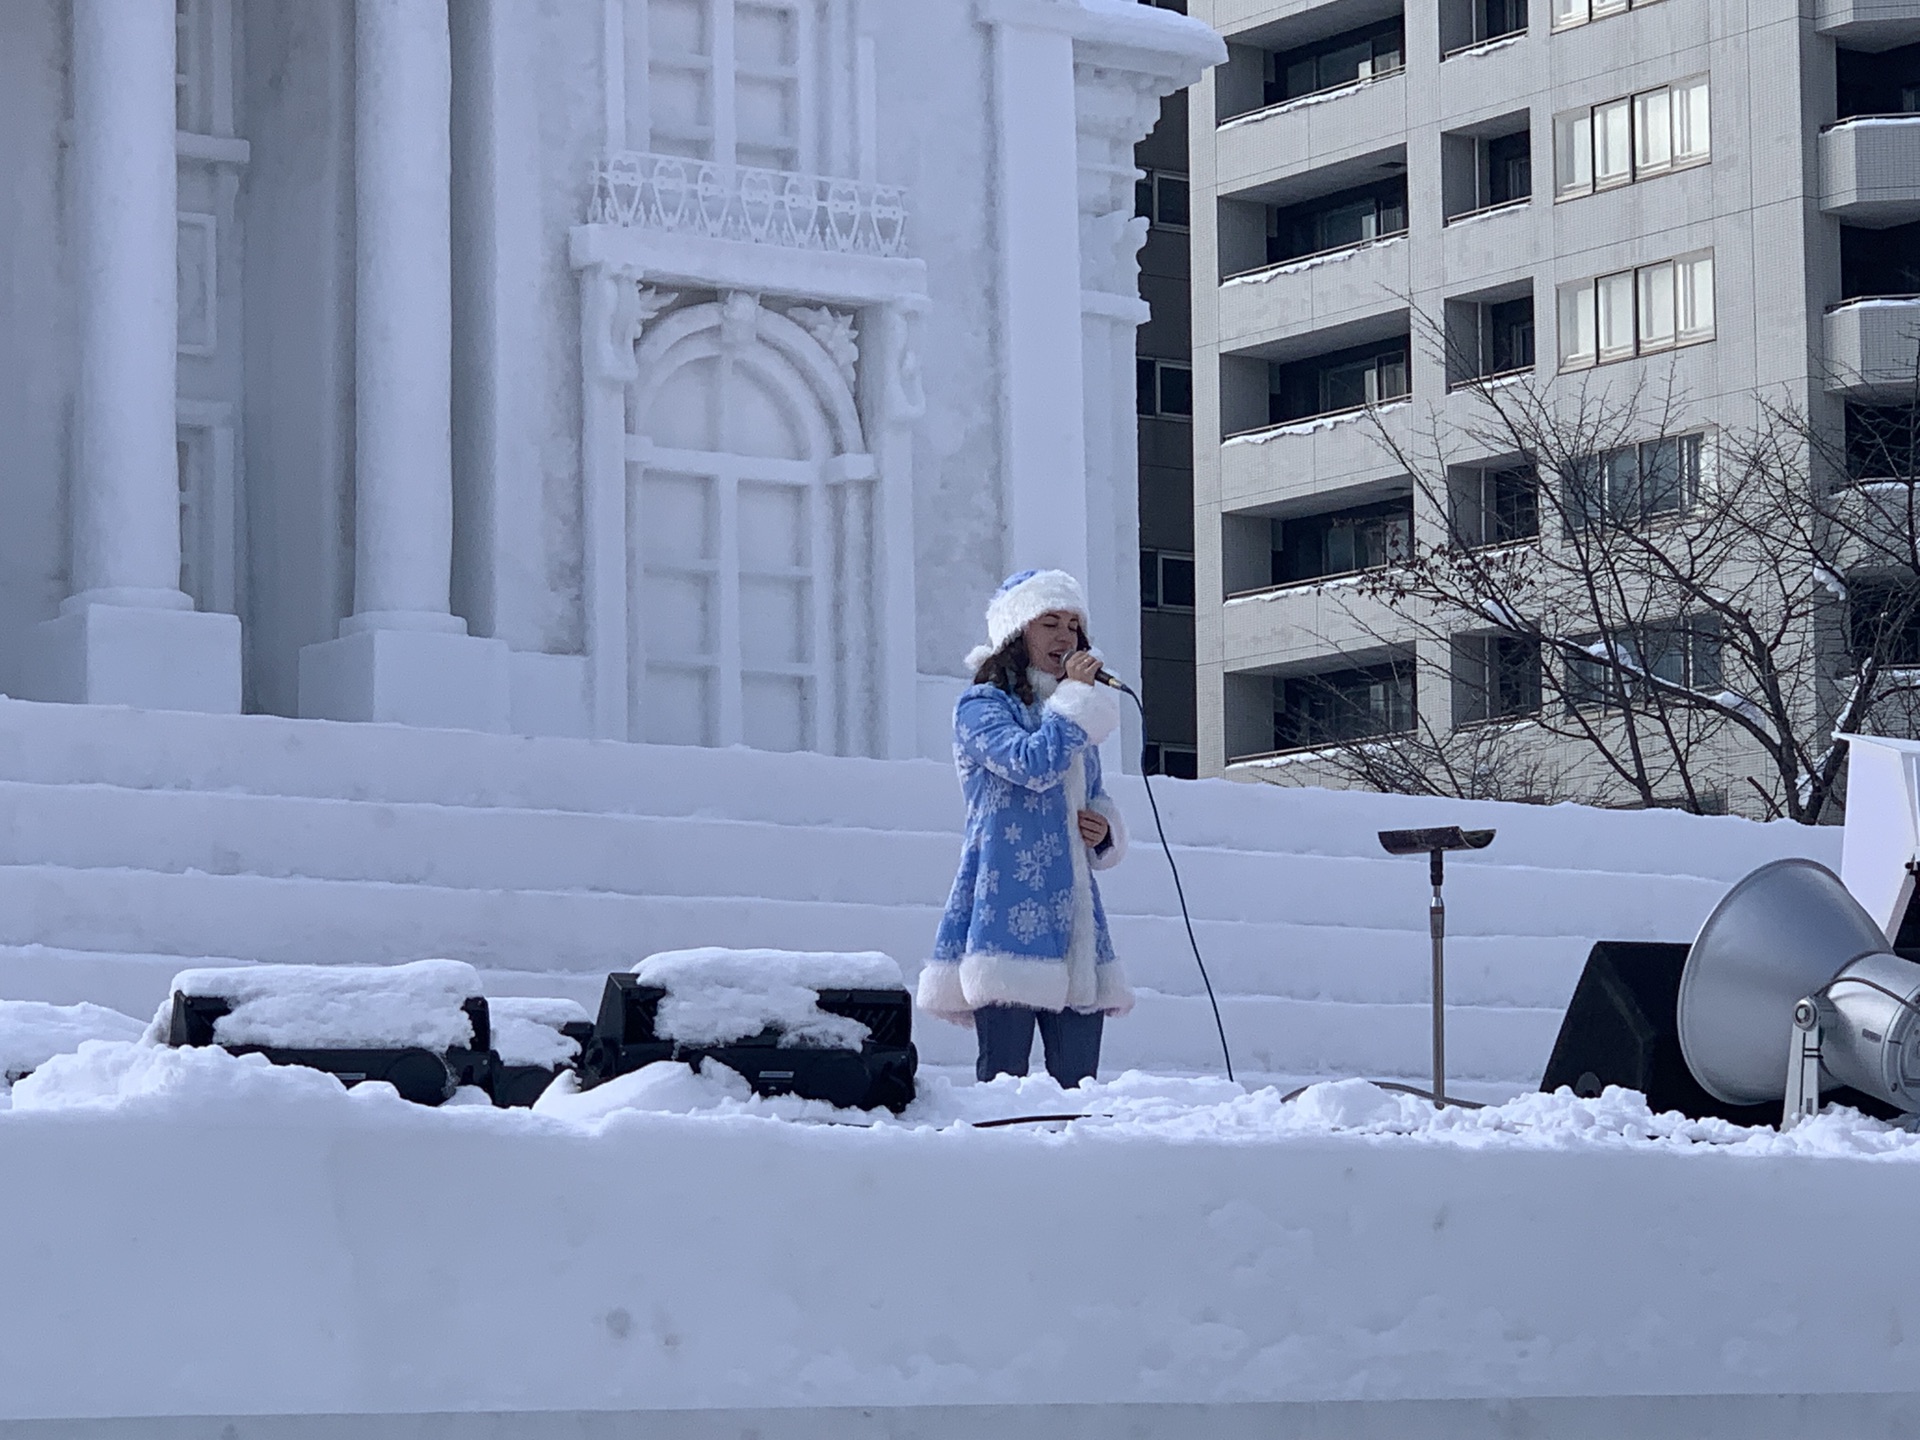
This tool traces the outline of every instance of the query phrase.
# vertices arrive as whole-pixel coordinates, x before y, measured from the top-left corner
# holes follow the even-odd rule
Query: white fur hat
[[[1062,570],[1026,570],[1007,577],[989,603],[986,614],[989,643],[971,650],[965,662],[969,670],[975,670],[1034,619],[1051,610],[1074,611],[1080,618],[1083,634],[1088,627],[1088,611],[1084,593],[1077,579]]]

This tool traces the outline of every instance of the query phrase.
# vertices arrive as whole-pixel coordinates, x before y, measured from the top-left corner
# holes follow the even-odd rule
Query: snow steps
[[[946,765],[615,744],[251,717],[218,717],[0,701],[0,994],[150,1007],[182,957],[327,962],[453,955],[492,971],[503,989],[597,993],[601,976],[654,950],[696,944],[885,949],[910,966],[923,955],[950,882],[963,811]],[[1229,784],[1164,782],[1155,787],[1241,1065],[1281,1073],[1418,1074],[1426,1060],[1425,870],[1379,853],[1376,829],[1427,823],[1495,824],[1496,848],[1450,868],[1450,1044],[1458,1073],[1508,1085],[1534,1081],[1592,938],[1685,939],[1733,879],[1783,852],[1837,859],[1836,834],[1663,814],[1624,815]],[[1218,1046],[1138,779],[1111,782],[1133,829],[1133,857],[1101,879],[1117,941],[1145,995],[1136,1019],[1111,1030],[1114,1063],[1210,1069]],[[963,1059],[965,1032],[925,1026],[931,1058]]]

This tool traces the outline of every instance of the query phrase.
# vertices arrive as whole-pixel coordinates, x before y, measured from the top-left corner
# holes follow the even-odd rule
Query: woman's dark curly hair
[[[1028,674],[1031,662],[1023,630],[1015,634],[977,668],[971,683],[992,685],[1014,695],[1029,707],[1035,703],[1035,694]],[[1077,650],[1087,650],[1092,646],[1083,626],[1077,626],[1079,639]]]

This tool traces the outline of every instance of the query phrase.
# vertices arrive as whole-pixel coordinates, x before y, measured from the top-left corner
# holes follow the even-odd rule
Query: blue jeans
[[[1001,1074],[1027,1076],[1036,1022],[1043,1042],[1046,1070],[1064,1088],[1070,1088],[1097,1074],[1104,1016],[1099,1013],[1041,1011],[1019,1006],[993,1005],[973,1011],[978,1047],[976,1077],[984,1083]]]

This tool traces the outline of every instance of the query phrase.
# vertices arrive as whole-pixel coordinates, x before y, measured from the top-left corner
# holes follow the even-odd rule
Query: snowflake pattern
[[[1044,798],[1041,792],[1035,791],[1028,791],[1024,799],[1024,808],[1029,812],[1038,812],[1042,807]]]
[[[1007,918],[1007,925],[1022,943],[1030,943],[1049,927],[1048,908],[1039,901],[1029,898],[1020,902],[1011,909]]]
[[[973,924],[983,930],[990,929],[995,922],[997,913],[994,906],[988,904],[976,903],[973,910]]]
[[[1055,922],[1062,929],[1070,929],[1073,921],[1074,895],[1070,889],[1057,894],[1054,901]]]
[[[1018,844],[1024,836],[1019,824],[1010,822],[1005,827],[1003,832],[1005,840],[1014,844]]]
[[[1063,854],[1062,838],[1057,834],[1044,834],[1032,845],[1018,852],[1015,873],[1018,880],[1031,889],[1038,889],[1045,885],[1049,866]]]
[[[998,870],[991,867],[983,867],[976,878],[975,893],[977,897],[990,897],[998,893],[1000,877]]]

